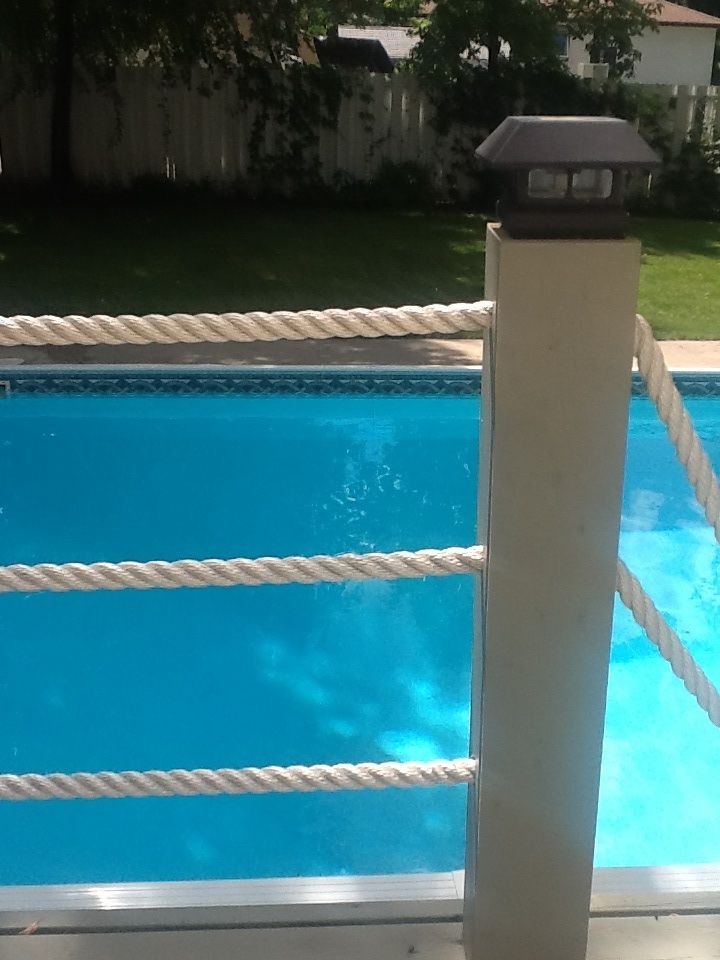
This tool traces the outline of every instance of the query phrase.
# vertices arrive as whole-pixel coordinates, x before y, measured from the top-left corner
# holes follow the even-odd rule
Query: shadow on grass
[[[136,201],[46,205],[0,210],[0,307],[3,313],[132,312],[214,311],[342,306],[371,306],[472,300],[482,296],[484,218],[477,216],[443,212],[405,213],[298,207],[261,209],[243,204],[144,202]]]
[[[708,221],[692,221],[680,219],[663,219],[635,218],[632,222],[632,232],[639,236],[642,241],[644,254],[655,256],[671,255],[676,257],[689,256],[701,256],[715,259],[720,258],[720,223]]]

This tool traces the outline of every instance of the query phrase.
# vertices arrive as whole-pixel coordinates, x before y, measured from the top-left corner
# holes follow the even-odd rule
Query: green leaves
[[[655,19],[662,6],[661,2],[641,3],[636,0],[553,0],[553,11],[558,21],[564,24],[569,36],[587,41],[587,48],[592,60],[596,62],[603,60],[609,63],[611,76],[618,77],[631,76],[635,62],[640,58],[633,44],[634,38],[647,30],[657,30]]]
[[[458,78],[481,63],[494,73],[499,67],[503,43],[508,45],[513,59],[519,62],[528,62],[546,59],[553,54],[553,41],[556,25],[552,12],[542,0],[439,0],[434,12],[421,29],[421,41],[416,52],[417,69],[424,77],[441,81],[446,81]]]
[[[632,39],[645,30],[655,28],[654,18],[661,6],[660,2],[648,3],[637,0],[438,0],[437,7],[421,28],[421,42],[416,52],[417,71],[431,82],[443,83],[466,75],[469,69],[477,68],[483,50],[490,72],[498,73],[501,69],[502,53],[518,66],[553,61],[559,65],[555,44],[556,35],[562,31],[574,38],[586,39],[593,59],[604,57],[611,62],[611,75],[618,77],[630,73],[637,57]]]

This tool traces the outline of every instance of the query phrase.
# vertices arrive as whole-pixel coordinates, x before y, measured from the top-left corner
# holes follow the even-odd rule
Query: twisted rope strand
[[[32,345],[229,342],[393,336],[478,330],[490,322],[494,304],[487,302],[417,307],[263,313],[187,314],[134,316],[0,317],[0,345]],[[380,554],[221,560],[195,560],[78,564],[11,565],[0,569],[0,592],[139,589],[328,582],[354,580],[410,578],[480,572],[486,555],[481,547]],[[636,353],[639,370],[713,532],[720,543],[720,485],[648,323],[639,315],[636,320]],[[617,588],[622,601],[714,724],[720,727],[720,695],[623,562],[618,560]],[[239,785],[242,771],[154,771],[143,773],[70,775],[93,796],[108,796],[100,791],[122,781],[123,789],[182,790],[196,791],[200,781],[212,792],[218,792],[218,776]],[[66,789],[66,775],[56,774],[45,777],[30,775],[22,779],[28,789]],[[118,795],[168,795],[142,792]]]
[[[136,589],[221,587],[290,584],[335,583],[350,581],[413,579],[479,573],[484,567],[485,550],[477,545],[467,548],[425,549],[414,552],[404,551],[385,553],[277,557],[169,561],[154,560],[144,563],[135,561],[30,565],[18,564],[0,567],[0,593],[49,591],[56,592]]]
[[[618,560],[616,588],[620,598],[649,639],[658,649],[663,658],[669,663],[673,671],[715,726],[720,727],[720,693],[708,678],[675,632],[659,612],[650,597],[622,560]]]
[[[659,417],[666,427],[669,437],[707,520],[720,544],[720,484],[666,363],[661,349],[648,323],[641,315],[637,315],[635,349],[639,370]],[[667,662],[714,724],[720,727],[720,695],[692,655],[656,608],[652,600],[623,562],[618,560],[617,589],[622,601]]]
[[[651,327],[643,317],[638,315],[636,319],[636,353],[639,371],[646,385],[648,394],[666,428],[679,460],[685,469],[690,483],[719,544],[720,542],[720,484],[684,404],[683,400],[666,365],[662,351],[653,334]]]
[[[494,305],[488,301],[442,305],[341,309],[236,313],[191,315],[187,313],[107,316],[54,315],[0,317],[0,346],[158,344],[211,342],[215,343],[342,338],[444,334],[480,330],[489,323]]]
[[[0,800],[14,801],[63,799],[99,799],[103,798],[235,795],[248,794],[329,792],[441,786],[471,783],[476,774],[476,760],[463,758],[425,762],[397,762],[229,769],[206,770],[134,771],[89,773],[0,775]]]

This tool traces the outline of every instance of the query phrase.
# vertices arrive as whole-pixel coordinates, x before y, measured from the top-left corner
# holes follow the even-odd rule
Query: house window
[[[554,36],[554,49],[557,56],[562,60],[567,60],[569,53],[569,37],[564,31],[557,31]]]

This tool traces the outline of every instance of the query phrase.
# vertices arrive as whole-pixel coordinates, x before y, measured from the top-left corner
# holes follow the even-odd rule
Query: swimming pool
[[[0,403],[0,563],[275,555],[441,547],[474,543],[479,421],[478,376],[472,373],[113,374],[65,375],[5,371],[11,394]],[[0,598],[0,769],[7,772],[281,764],[461,756],[467,749],[472,583],[469,577],[385,583],[54,595],[10,595]],[[307,796],[227,797],[0,805],[0,884],[127,881],[458,870],[463,863],[465,790],[457,789]],[[597,866],[720,862],[720,827],[713,802],[720,785],[719,735],[620,607],[615,622],[596,858]],[[720,555],[650,403],[638,395],[633,399],[621,551],[712,678],[720,679]],[[692,415],[716,465],[720,467],[720,379],[687,377],[682,384]]]

